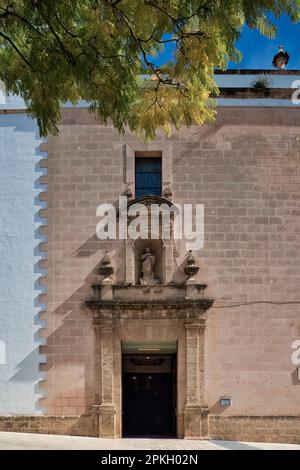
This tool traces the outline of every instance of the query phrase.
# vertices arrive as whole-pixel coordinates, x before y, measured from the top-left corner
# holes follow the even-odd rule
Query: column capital
[[[114,327],[113,323],[107,322],[109,323],[102,323],[101,326],[101,332],[113,332],[114,328]]]
[[[108,332],[112,333],[114,329],[114,325],[112,321],[110,320],[106,321],[102,321],[99,323],[95,323],[93,324],[93,328],[96,334],[100,334],[103,332]]]
[[[100,335],[101,333],[101,324],[93,324],[93,327],[95,334]]]
[[[187,331],[204,331],[206,327],[206,323],[205,322],[201,323],[197,322],[198,323],[195,322],[191,323],[185,323],[185,327]]]

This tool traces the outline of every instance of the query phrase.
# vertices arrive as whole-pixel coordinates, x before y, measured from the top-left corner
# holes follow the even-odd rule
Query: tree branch
[[[42,6],[39,4],[35,4],[35,7],[38,11],[43,20],[48,26],[50,30],[60,47],[62,51],[69,60],[70,61],[72,65],[76,65],[76,61],[74,57],[71,52],[66,49],[63,43],[60,39],[58,35],[52,25],[49,19],[50,18],[46,18],[42,10]]]
[[[59,23],[67,34],[73,38],[75,39],[78,38],[78,35],[75,34],[68,29],[59,17],[58,12],[55,16]]]
[[[14,10],[15,11],[8,10],[2,7],[0,7],[0,10],[4,11],[4,13],[0,14],[0,19],[2,18],[4,19],[9,17],[10,16],[14,17],[17,19],[18,19],[26,25],[33,31],[41,36],[42,36],[42,33],[31,24],[27,19],[23,17]]]
[[[25,63],[28,67],[30,69],[34,72],[30,63],[26,58],[15,44],[10,38],[9,36],[8,36],[4,33],[0,31],[0,36],[2,36],[6,41],[10,43],[13,48]]]

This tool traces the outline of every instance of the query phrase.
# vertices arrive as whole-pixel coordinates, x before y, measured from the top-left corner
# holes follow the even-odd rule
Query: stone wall
[[[283,443],[289,443],[300,444],[300,417],[286,416],[279,417],[271,416],[235,416],[229,417],[215,416],[211,416],[209,420],[209,425],[210,439],[235,441],[236,440],[247,442],[260,442]]]
[[[11,432],[40,433],[41,434],[67,435],[80,436],[87,436],[96,437],[98,433],[97,424],[95,424],[91,416],[6,416],[0,416],[0,431]]]
[[[207,331],[206,368],[207,402],[213,414],[231,415],[276,416],[284,414],[289,415],[300,415],[300,406],[299,397],[300,383],[297,377],[297,366],[292,363],[292,342],[300,338],[299,324],[300,314],[299,304],[282,305],[273,303],[253,303],[252,305],[234,306],[231,302],[219,301],[210,312]],[[219,398],[224,395],[229,395],[232,399],[232,406],[228,408],[219,407]],[[228,308],[221,308],[222,305],[232,305]]]
[[[149,145],[129,133],[119,136],[111,126],[102,127],[86,109],[68,109],[63,111],[60,136],[48,138],[48,177],[42,181],[48,183],[47,201],[49,207],[40,214],[48,218],[48,241],[43,248],[48,254],[47,294],[41,299],[47,304],[47,311],[40,317],[48,323],[43,333],[48,343],[40,351],[47,356],[47,363],[41,367],[48,375],[43,385],[46,395],[39,403],[52,415],[82,415],[94,401],[94,337],[90,312],[82,305],[91,293],[91,285],[97,281],[96,270],[105,249],[109,251],[115,270],[115,282],[122,283],[125,279],[123,246],[117,242],[99,242],[95,233],[97,221],[96,210],[98,204],[105,202],[115,203],[128,184],[128,160],[134,151],[152,150],[168,153],[168,170],[174,203],[203,203],[205,207],[205,247],[196,255],[201,266],[197,281],[208,284],[207,295],[215,299],[214,308],[208,312],[205,361],[206,399],[212,414],[227,416],[232,415],[300,415],[299,383],[295,378],[295,367],[291,361],[291,343],[300,337],[300,300],[299,296],[300,266],[300,172],[300,116],[298,110],[283,108],[221,108],[215,125],[184,129],[168,138],[162,135]],[[217,404],[221,395],[230,395],[233,399],[232,408],[221,410]],[[178,267],[186,253],[183,243],[178,243]],[[176,282],[183,278],[179,270],[173,273]]]
[[[286,416],[279,417],[271,416],[233,416],[229,417],[215,416],[209,416],[209,439],[218,440],[256,442],[293,443],[300,444],[300,417]],[[85,436],[97,437],[98,433],[97,422],[90,416],[43,416],[37,417],[21,416],[0,417],[0,431],[64,435]]]

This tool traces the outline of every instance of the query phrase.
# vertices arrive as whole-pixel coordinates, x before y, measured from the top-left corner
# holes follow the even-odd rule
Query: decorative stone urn
[[[109,277],[113,274],[114,270],[109,257],[108,252],[106,252],[105,255],[102,260],[99,269],[99,273],[105,278]]]
[[[197,274],[200,268],[199,267],[196,263],[195,259],[192,253],[192,251],[190,251],[187,258],[187,264],[184,269],[185,273],[191,278]]]

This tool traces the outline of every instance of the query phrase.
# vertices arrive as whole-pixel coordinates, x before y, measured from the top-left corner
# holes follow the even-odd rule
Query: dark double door
[[[167,372],[123,372],[123,436],[156,436],[167,437],[176,435],[176,419],[175,415],[176,405],[176,382],[175,369]]]

